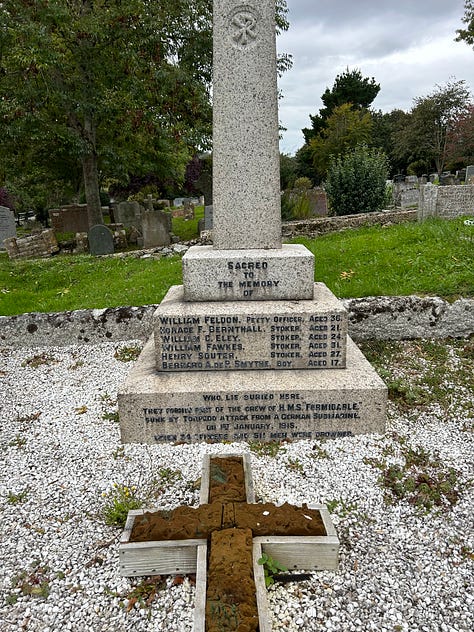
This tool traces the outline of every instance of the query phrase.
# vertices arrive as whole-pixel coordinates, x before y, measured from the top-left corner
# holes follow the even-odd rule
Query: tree
[[[293,187],[296,177],[296,158],[284,153],[280,153],[280,186],[281,190],[285,190]]]
[[[410,115],[402,110],[396,109],[386,113],[382,113],[382,111],[371,111],[373,125],[371,146],[379,149],[385,153],[388,158],[390,166],[390,171],[392,175],[405,172],[410,161],[410,156],[403,152],[397,154],[395,143],[395,136],[409,123]]]
[[[125,180],[130,172],[167,171],[182,175],[192,148],[207,146],[210,136],[211,123],[209,95],[211,72],[211,1],[164,0],[160,2],[107,0],[36,0],[3,0],[0,6],[0,115],[4,124],[3,151],[6,179],[14,179],[19,168],[55,171],[53,177],[61,180],[80,166],[90,224],[101,222],[99,180],[100,176]],[[29,150],[26,156],[22,151],[26,146]]]
[[[462,20],[465,25],[466,23],[466,28],[457,30],[458,36],[455,41],[464,41],[468,44],[474,47],[474,0],[465,0],[465,11],[464,16]]]
[[[388,174],[388,163],[385,155],[378,150],[369,148],[365,145],[360,145],[344,155],[332,159],[328,172],[326,187],[331,213],[335,215],[346,215],[367,212],[373,212],[381,210],[385,201],[386,191],[386,181]]]
[[[327,121],[337,107],[347,103],[351,103],[354,110],[368,109],[376,97],[380,90],[380,85],[376,83],[374,78],[363,77],[359,69],[350,70],[346,67],[346,71],[336,77],[332,89],[327,88],[321,97],[321,99],[325,107],[319,110],[319,114],[309,116],[313,127],[302,129],[306,143],[322,132],[326,125]]]
[[[435,91],[428,96],[416,98],[406,125],[395,134],[396,154],[409,156],[410,162],[423,161],[426,165],[434,167],[440,175],[444,169],[447,158],[447,149],[450,132],[457,120],[467,112],[470,104],[470,94],[466,88],[465,81],[448,82],[445,87],[437,86]]]
[[[446,151],[448,165],[452,168],[458,168],[469,165],[474,163],[474,105],[470,105],[466,112],[462,113],[453,123],[448,135]]]
[[[332,157],[336,157],[361,144],[370,142],[372,129],[372,120],[369,112],[361,109],[355,111],[350,103],[346,103],[335,108],[327,121],[327,125],[318,136],[314,137],[310,142],[310,147],[312,152],[313,164],[319,176],[324,178]]]

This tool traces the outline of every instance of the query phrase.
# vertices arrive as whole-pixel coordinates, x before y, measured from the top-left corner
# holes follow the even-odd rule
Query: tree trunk
[[[97,224],[103,224],[100,195],[98,172],[98,164],[96,146],[96,137],[94,119],[92,114],[86,114],[84,120],[84,134],[89,150],[82,158],[82,162],[85,196],[87,207],[89,228]]]
[[[97,156],[95,152],[83,156],[82,161],[85,195],[87,206],[89,228],[97,224],[103,224],[103,220],[98,179]]]

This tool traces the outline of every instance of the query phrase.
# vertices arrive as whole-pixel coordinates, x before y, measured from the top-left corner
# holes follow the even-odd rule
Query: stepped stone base
[[[314,288],[314,300],[297,301],[255,301],[248,303],[239,301],[217,302],[184,302],[182,286],[172,286],[155,313],[155,334],[156,366],[159,371],[187,371],[232,370],[331,368],[345,369],[346,363],[347,311],[323,283],[315,283]]]
[[[320,437],[334,437],[365,433],[381,433],[385,432],[386,386],[349,337],[347,343],[347,366],[346,370],[330,369],[322,371],[309,369],[293,370],[229,371],[203,371],[171,373],[156,371],[154,341],[150,339],[118,395],[118,403],[122,443],[148,443],[257,440],[266,441],[286,439],[314,439]]]
[[[210,246],[195,246],[189,249],[183,258],[183,279],[185,291],[184,301],[200,301],[311,300],[313,296],[314,270],[314,256],[306,247],[296,244],[287,244],[278,249],[230,250],[218,250]]]

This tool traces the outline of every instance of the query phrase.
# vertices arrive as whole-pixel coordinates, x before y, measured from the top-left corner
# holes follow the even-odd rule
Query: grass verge
[[[472,227],[464,225],[461,219],[450,221],[436,220],[385,227],[364,228],[331,234],[314,239],[303,238],[295,239],[294,243],[304,243],[315,255],[315,279],[324,281],[338,297],[343,298],[376,295],[436,295],[451,299],[461,296],[474,296],[474,232]],[[13,315],[32,311],[53,312],[86,308],[98,308],[159,303],[171,285],[182,283],[181,258],[137,259],[94,258],[87,255],[61,255],[50,259],[25,261],[9,261],[6,254],[0,254],[0,315]],[[194,220],[174,219],[174,231],[184,238],[196,232],[200,211]]]

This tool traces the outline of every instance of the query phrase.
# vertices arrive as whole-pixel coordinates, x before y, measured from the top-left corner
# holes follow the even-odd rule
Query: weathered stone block
[[[118,400],[122,443],[148,443],[217,441],[306,439],[367,433],[383,433],[385,429],[386,386],[352,341],[348,338],[347,351],[347,369],[283,371],[242,371],[171,373],[156,371],[154,341],[150,339],[119,393]]]
[[[172,287],[155,313],[155,334],[156,366],[159,371],[234,370],[326,368],[345,368],[346,362],[347,311],[323,283],[314,284],[314,299],[301,301],[254,301],[250,304],[242,301],[216,302],[184,302],[182,285]]]
[[[190,248],[183,258],[184,301],[214,301],[309,300],[313,299],[314,275],[314,258],[311,252],[302,245],[286,244],[280,249],[266,250],[262,249],[248,250],[217,250],[209,246],[195,246]]]

